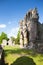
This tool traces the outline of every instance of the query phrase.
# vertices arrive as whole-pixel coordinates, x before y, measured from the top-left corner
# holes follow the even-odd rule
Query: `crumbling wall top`
[[[39,18],[37,8],[33,8],[35,9],[30,9],[26,14],[24,18],[27,22],[27,19],[31,19],[34,18],[38,19]]]

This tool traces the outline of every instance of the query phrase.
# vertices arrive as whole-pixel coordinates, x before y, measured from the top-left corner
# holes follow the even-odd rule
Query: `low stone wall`
[[[41,53],[43,53],[43,43],[38,43],[38,47],[37,51]]]
[[[42,53],[43,53],[43,42],[38,42],[40,41],[36,42],[34,45],[34,48],[37,52]]]

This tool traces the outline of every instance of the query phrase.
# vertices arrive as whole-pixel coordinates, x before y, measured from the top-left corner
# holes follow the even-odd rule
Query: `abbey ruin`
[[[27,47],[28,46],[32,47],[37,43],[38,44],[39,43],[43,43],[43,23],[42,25],[39,21],[39,15],[37,9],[38,8],[35,8],[33,9],[26,13],[26,14],[23,20],[20,21],[20,45],[23,46]]]

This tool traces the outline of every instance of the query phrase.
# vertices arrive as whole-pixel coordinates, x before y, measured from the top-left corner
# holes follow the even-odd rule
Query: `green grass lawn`
[[[5,63],[8,63],[8,65],[43,65],[43,54],[39,54],[31,50],[27,49],[20,49],[19,45],[15,46],[6,46],[4,47],[5,55]]]

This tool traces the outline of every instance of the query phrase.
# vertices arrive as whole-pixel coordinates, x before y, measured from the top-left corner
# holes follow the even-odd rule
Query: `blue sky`
[[[9,37],[12,36],[16,36],[17,34],[17,32],[19,28],[19,21],[24,18],[24,17],[28,10],[29,12],[29,9],[32,9],[36,7],[38,8],[39,18],[40,16],[39,20],[42,24],[43,22],[43,0],[0,0],[0,35],[2,31],[3,32],[7,33]]]

